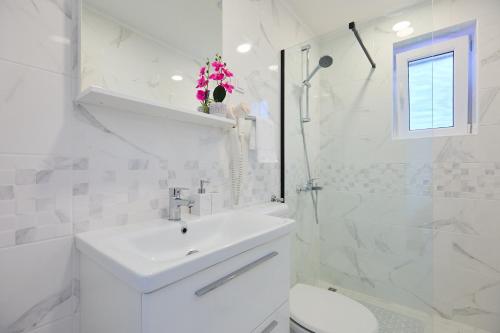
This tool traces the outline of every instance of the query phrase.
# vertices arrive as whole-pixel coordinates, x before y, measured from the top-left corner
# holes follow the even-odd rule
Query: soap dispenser
[[[210,215],[212,209],[211,205],[212,205],[211,195],[206,193],[205,185],[211,182],[209,180],[201,179],[200,182],[200,186],[196,194],[195,193],[192,197],[195,203],[191,209],[191,213],[199,216]]]

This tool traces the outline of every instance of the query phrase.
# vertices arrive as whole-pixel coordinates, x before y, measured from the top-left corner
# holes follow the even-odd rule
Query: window
[[[394,52],[394,134],[395,138],[417,138],[437,136],[464,135],[472,133],[472,126],[474,122],[475,109],[474,105],[475,98],[474,69],[472,65],[474,61],[472,35],[468,33],[457,35],[454,28],[455,34],[437,33],[427,39],[420,37],[413,44],[411,40],[395,45]]]
[[[454,52],[451,52],[411,61],[408,64],[409,114],[409,131],[439,128],[449,128],[454,126],[454,119],[453,110],[454,86],[453,82],[454,78],[453,64],[454,60]]]

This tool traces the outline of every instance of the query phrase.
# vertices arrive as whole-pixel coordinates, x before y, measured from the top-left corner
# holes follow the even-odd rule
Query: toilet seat
[[[291,321],[303,327],[305,332],[324,333],[378,333],[378,322],[372,313],[363,305],[339,293],[333,292],[315,287],[302,284],[297,284],[290,290],[290,311]]]

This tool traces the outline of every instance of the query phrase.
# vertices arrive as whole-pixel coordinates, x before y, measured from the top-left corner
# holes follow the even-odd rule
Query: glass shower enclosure
[[[285,192],[286,201],[297,224],[297,230],[293,245],[293,264],[292,281],[334,289],[363,303],[373,311],[381,324],[381,332],[473,332],[477,326],[488,332],[500,332],[499,316],[461,297],[460,284],[454,285],[449,250],[463,256],[473,256],[441,231],[457,221],[442,220],[446,182],[442,178],[460,167],[445,159],[454,141],[464,139],[436,136],[431,129],[430,135],[417,138],[398,137],[393,109],[399,101],[395,91],[396,49],[414,43],[426,43],[434,48],[436,31],[484,17],[487,9],[475,10],[463,1],[420,1],[415,5],[356,24],[360,37],[377,67],[371,64],[347,21],[345,28],[317,37],[285,50],[284,110]],[[442,84],[450,75],[450,57],[431,58],[431,64],[413,68],[409,80],[419,80],[426,75],[429,82],[427,90],[418,90],[423,104],[431,95],[437,101],[428,106],[427,113],[412,119],[410,125],[424,128],[427,122],[446,124],[454,121],[445,113],[451,85]],[[310,77],[323,56],[333,57],[332,66],[322,66]],[[496,10],[499,2],[485,1],[484,5]],[[465,224],[458,231],[469,233]],[[415,92],[411,102],[418,103]],[[478,284],[472,292],[481,290]]]

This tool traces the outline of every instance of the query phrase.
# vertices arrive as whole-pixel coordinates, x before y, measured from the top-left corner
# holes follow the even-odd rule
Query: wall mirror
[[[82,0],[81,17],[81,37],[80,92],[93,88],[101,89],[174,107],[194,110],[199,104],[195,97],[195,89],[198,72],[200,67],[207,57],[213,58],[216,53],[222,53],[222,0]]]

